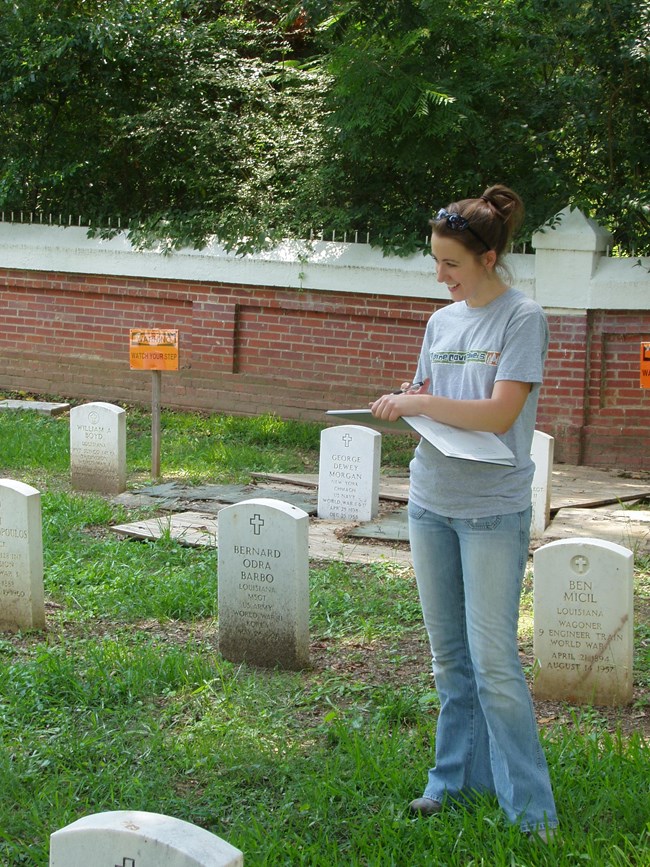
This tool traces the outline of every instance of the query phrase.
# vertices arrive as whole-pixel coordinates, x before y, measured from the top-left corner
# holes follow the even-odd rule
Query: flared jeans
[[[448,797],[465,802],[482,793],[494,793],[508,820],[525,831],[557,826],[557,817],[546,760],[541,747],[532,701],[519,659],[517,635],[521,589],[527,559],[531,509],[519,513],[472,519],[445,518],[409,502],[410,543],[425,627],[430,641],[435,682],[441,704],[435,740],[435,765],[429,772],[424,796],[443,803]]]

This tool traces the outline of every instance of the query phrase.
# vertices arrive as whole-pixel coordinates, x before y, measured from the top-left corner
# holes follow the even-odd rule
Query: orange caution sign
[[[137,370],[155,370],[166,371],[179,370],[179,343],[178,330],[142,328],[140,329],[130,329],[129,349],[130,353],[130,369]]]
[[[640,345],[640,386],[643,388],[650,388],[650,342],[642,342]]]

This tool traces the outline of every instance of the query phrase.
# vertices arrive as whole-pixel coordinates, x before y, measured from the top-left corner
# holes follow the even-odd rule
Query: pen
[[[392,392],[394,394],[408,394],[418,390],[424,385],[424,381],[413,381],[406,389],[402,389]]]

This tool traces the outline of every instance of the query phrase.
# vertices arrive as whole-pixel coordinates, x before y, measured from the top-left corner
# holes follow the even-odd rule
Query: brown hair
[[[466,219],[468,231],[454,229],[443,216],[439,219],[434,218],[429,221],[433,233],[440,237],[449,237],[459,242],[475,255],[482,255],[487,249],[496,251],[498,264],[507,250],[513,236],[522,223],[525,212],[523,202],[517,193],[505,186],[497,184],[487,188],[480,197],[460,200],[449,204],[445,210],[450,214],[457,214]]]

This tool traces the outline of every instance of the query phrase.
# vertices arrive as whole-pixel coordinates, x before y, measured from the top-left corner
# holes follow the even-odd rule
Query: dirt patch
[[[427,677],[431,676],[431,688],[434,688],[428,644],[423,635],[411,635],[401,638],[364,643],[329,639],[315,639],[310,646],[310,668],[304,672],[305,679],[324,680],[326,674],[375,687],[384,686],[400,691],[410,684],[419,691],[426,691]],[[586,719],[612,733],[619,731],[624,738],[637,732],[650,741],[650,690],[644,683],[635,683],[632,704],[623,707],[589,706],[574,706],[566,702],[534,701],[535,712],[540,727],[566,726],[582,729]],[[218,633],[216,620],[208,619],[194,622],[172,621],[161,623],[152,619],[128,626],[131,631],[147,634],[158,642],[181,646],[194,642],[218,654]],[[124,633],[124,623],[99,620],[91,623],[60,622],[48,632],[12,637],[12,644],[27,650],[37,643],[93,637],[110,637]],[[520,656],[525,672],[531,672],[534,660],[529,647],[522,647]],[[46,604],[47,618],[54,620],[60,617],[61,606],[50,602]],[[342,690],[339,704],[351,703],[353,691]],[[532,677],[527,673],[528,682],[532,686]]]
[[[333,643],[320,641],[312,643],[311,650],[312,669],[317,673],[327,670],[349,676],[355,680],[374,685],[389,685],[400,691],[409,683],[415,684],[422,681],[423,674],[430,671],[431,665],[428,645],[425,639],[412,637],[389,642],[374,642],[370,645]],[[622,707],[588,707],[571,705],[565,702],[540,701],[533,699],[538,723],[541,727],[559,725],[580,728],[583,723],[581,719],[587,710],[590,720],[597,722],[611,732],[619,732],[627,738],[637,731],[650,741],[650,691],[636,684],[632,704]],[[532,655],[521,652],[520,656],[525,670],[531,670],[534,661]],[[532,687],[532,678],[527,675],[528,683]],[[434,687],[433,676],[430,684]]]

